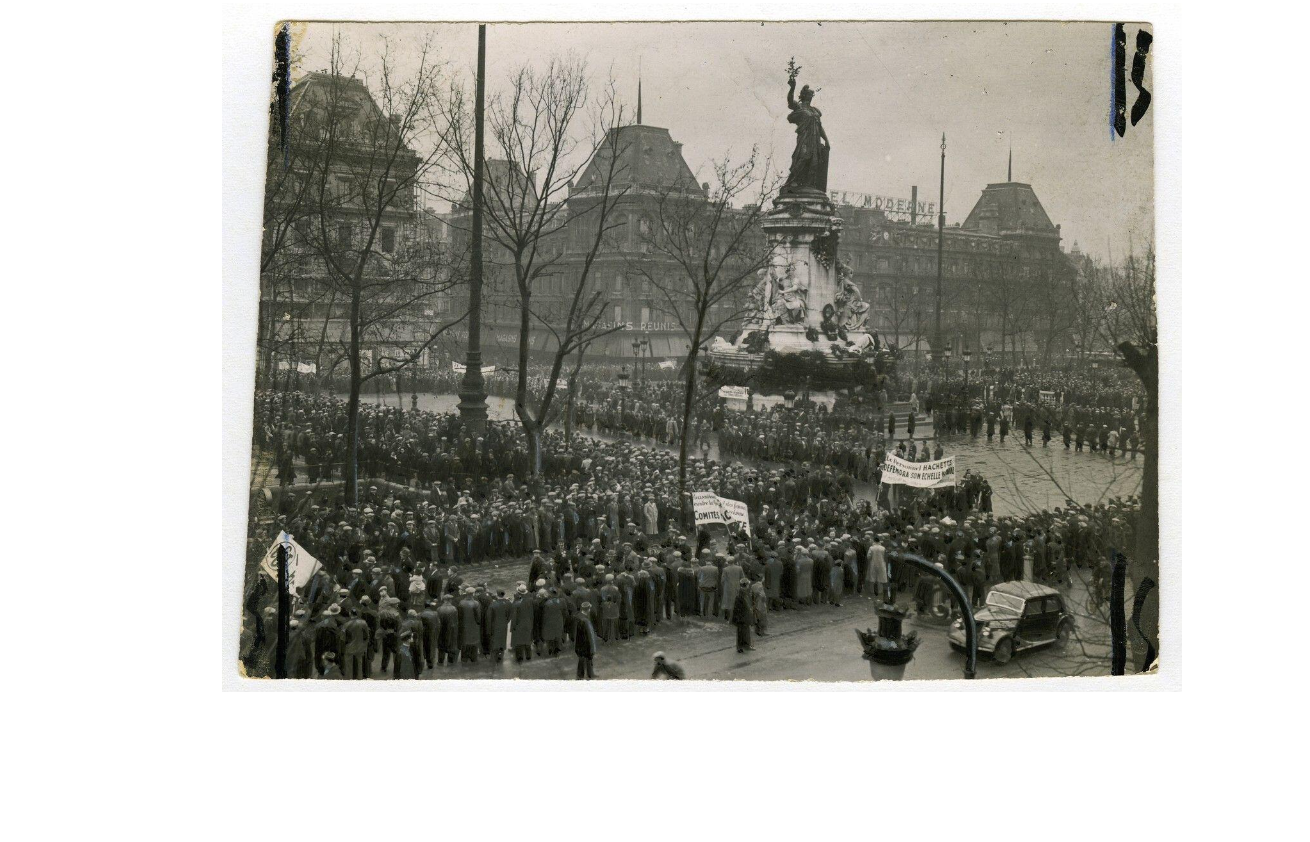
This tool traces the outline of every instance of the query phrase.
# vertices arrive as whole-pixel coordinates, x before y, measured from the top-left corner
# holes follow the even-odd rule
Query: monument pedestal
[[[755,310],[745,321],[742,335],[733,343],[717,340],[710,350],[710,358],[719,364],[753,369],[769,351],[781,354],[821,352],[828,363],[845,367],[854,365],[856,359],[874,347],[873,336],[865,329],[846,329],[844,338],[834,332],[846,314],[839,308],[840,290],[836,256],[843,222],[825,195],[816,190],[785,194],[774,200],[774,208],[760,223],[772,249],[770,262],[754,292]],[[825,324],[825,311],[831,321]]]

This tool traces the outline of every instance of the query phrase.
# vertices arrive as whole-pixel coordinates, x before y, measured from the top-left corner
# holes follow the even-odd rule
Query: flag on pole
[[[316,571],[322,568],[321,563],[311,555],[286,532],[282,531],[270,547],[260,565],[261,570],[275,580],[277,579],[277,550],[279,546],[286,545],[288,549],[288,577],[291,590],[296,591],[306,586]]]

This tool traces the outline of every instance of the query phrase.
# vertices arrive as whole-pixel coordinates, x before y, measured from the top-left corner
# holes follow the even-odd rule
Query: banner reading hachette
[[[905,485],[918,488],[936,488],[956,485],[955,456],[927,462],[909,462],[889,453],[883,465],[881,480],[883,485]]]

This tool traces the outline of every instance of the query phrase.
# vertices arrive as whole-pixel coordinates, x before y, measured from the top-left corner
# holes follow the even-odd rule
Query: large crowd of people
[[[475,436],[455,414],[363,402],[358,415],[360,498],[352,505],[339,493],[348,431],[345,402],[327,393],[267,392],[256,396],[255,445],[276,470],[280,490],[260,519],[253,514],[248,556],[253,566],[284,529],[323,565],[297,599],[288,661],[293,677],[418,677],[476,661],[552,657],[573,646],[581,679],[594,676],[596,659],[610,645],[647,634],[663,623],[695,616],[735,624],[739,650],[767,631],[770,613],[840,604],[845,597],[909,598],[922,611],[932,602],[933,580],[897,560],[911,551],[951,572],[979,605],[989,585],[1018,578],[1065,586],[1077,566],[1102,576],[1109,546],[1130,546],[1138,507],[1133,499],[1013,517],[993,514],[988,480],[968,470],[956,487],[856,499],[856,482],[878,483],[888,450],[914,462],[943,457],[942,439],[916,437],[916,426],[929,420],[939,436],[1024,433],[1026,443],[1064,439],[1064,446],[1137,455],[1140,405],[1131,386],[1024,372],[968,384],[951,379],[907,382],[909,415],[886,412],[891,396],[841,397],[831,407],[805,401],[750,413],[728,409],[710,393],[693,406],[686,491],[679,490],[677,447],[684,396],[681,380],[649,380],[616,391],[611,378],[586,375],[556,406],[573,414],[542,435],[540,471],[532,472],[522,426],[515,422],[490,422]],[[252,674],[269,674],[274,634],[271,582],[259,575],[249,578],[242,654]],[[710,491],[747,504],[753,534],[718,535],[696,528],[690,491]],[[509,560],[524,567],[516,585],[493,586],[484,563]],[[513,396],[514,377],[489,377],[488,393]],[[537,400],[546,381],[535,374],[528,383]],[[708,459],[711,439],[717,442],[720,461]],[[1046,392],[1063,385],[1054,403]]]
[[[1142,425],[1146,414],[1145,393],[1135,376],[1125,370],[1061,371],[1033,368],[987,371],[968,378],[961,373],[910,383],[914,401],[933,414],[934,428],[941,436],[968,435],[976,440],[985,434],[989,443],[998,437],[1002,445],[1009,436],[1021,437],[1024,445],[1059,446],[1078,452],[1085,451],[1135,460],[1144,444]]]

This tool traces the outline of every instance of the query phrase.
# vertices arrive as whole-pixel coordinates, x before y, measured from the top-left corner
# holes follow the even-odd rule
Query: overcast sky
[[[1123,254],[1132,236],[1138,251],[1153,233],[1153,110],[1123,138],[1110,141],[1109,117],[1111,24],[1105,23],[872,23],[494,24],[487,27],[488,90],[494,90],[517,64],[571,51],[583,56],[596,77],[612,76],[635,107],[639,61],[643,83],[643,123],[668,128],[694,171],[704,173],[711,159],[747,153],[753,143],[773,152],[778,168],[785,169],[794,141],[794,128],[786,122],[786,65],[792,55],[802,70],[797,84],[821,88],[815,99],[832,146],[829,188],[904,197],[918,184],[921,200],[937,201],[941,133],[947,134],[945,205],[948,225],[963,221],[986,183],[1005,181],[1008,149],[1014,143],[1014,180],[1030,183],[1053,221],[1061,224],[1066,251],[1075,243],[1097,257]],[[310,24],[298,29],[299,71],[325,69],[332,32],[338,31],[367,58],[387,36],[397,56],[431,32],[453,73],[470,74],[477,58],[475,24]],[[1136,27],[1127,28],[1130,64]]]

